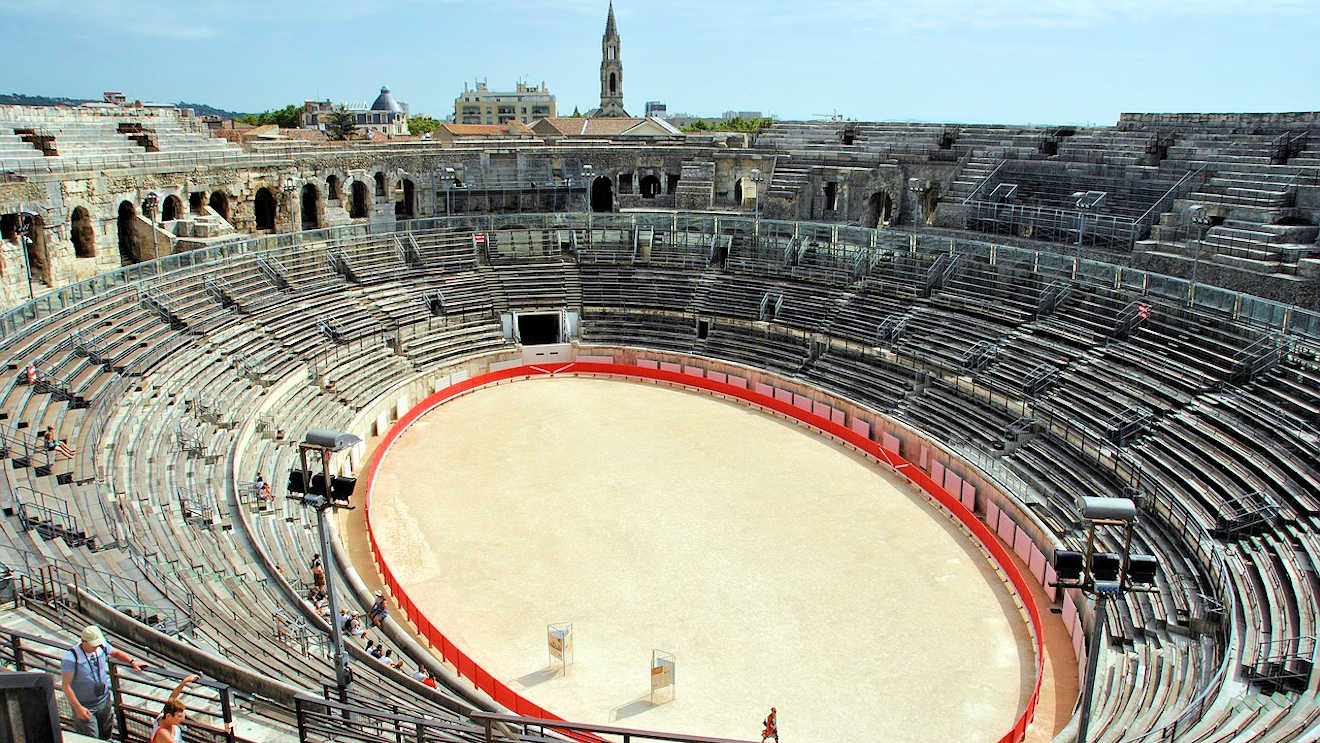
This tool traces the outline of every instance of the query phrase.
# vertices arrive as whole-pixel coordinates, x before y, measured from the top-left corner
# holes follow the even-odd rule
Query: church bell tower
[[[602,58],[600,71],[601,79],[601,94],[600,107],[594,116],[601,117],[629,117],[623,105],[623,71],[620,50],[620,42],[611,0],[609,8],[605,32],[602,39]]]

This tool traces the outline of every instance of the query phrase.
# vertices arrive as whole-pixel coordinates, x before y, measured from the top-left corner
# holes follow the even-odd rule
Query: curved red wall
[[[980,542],[1012,585],[1020,604],[1026,609],[1033,627],[1036,676],[1026,708],[1011,730],[999,737],[999,743],[1021,742],[1034,715],[1039,696],[1044,659],[1042,622],[1029,586],[1006,549],[995,536],[962,502],[914,465],[853,430],[784,401],[734,385],[673,371],[618,364],[577,362],[557,365],[515,367],[472,377],[429,396],[397,421],[385,434],[366,471],[365,516],[372,553],[387,588],[417,630],[465,678],[516,715],[552,720],[563,719],[528,701],[482,669],[432,625],[403,590],[380,553],[371,524],[371,495],[376,472],[393,443],[413,422],[432,409],[460,395],[499,382],[559,374],[603,375],[652,380],[700,389],[752,404],[807,424],[862,451],[914,482],[962,523]]]

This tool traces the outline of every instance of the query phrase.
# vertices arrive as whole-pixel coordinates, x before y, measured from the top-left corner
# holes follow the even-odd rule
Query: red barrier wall
[[[576,362],[564,364],[513,367],[473,377],[429,396],[396,422],[386,433],[370,461],[366,476],[365,517],[373,557],[394,599],[420,634],[465,678],[515,714],[553,720],[564,719],[528,701],[482,669],[432,625],[403,590],[380,553],[371,524],[371,497],[375,474],[396,439],[419,417],[449,400],[482,387],[506,381],[559,374],[603,375],[653,380],[696,388],[744,401],[807,424],[870,455],[918,485],[964,525],[980,542],[1015,589],[1020,604],[1026,609],[1033,629],[1037,675],[1025,709],[1011,730],[1002,735],[997,743],[1019,743],[1033,718],[1039,696],[1043,666],[1043,632],[1041,619],[1029,586],[1006,549],[989,529],[961,501],[958,493],[951,494],[922,470],[856,431],[787,400],[782,400],[722,381],[664,369],[617,364]]]

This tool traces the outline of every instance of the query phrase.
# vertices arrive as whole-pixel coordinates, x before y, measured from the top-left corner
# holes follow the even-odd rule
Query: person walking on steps
[[[73,712],[75,732],[95,738],[109,740],[114,732],[114,706],[111,692],[109,660],[114,658],[130,665],[139,672],[147,665],[134,660],[126,653],[111,646],[96,625],[90,625],[82,631],[80,641],[66,652],[61,661],[62,688]]]
[[[181,743],[181,727],[186,715],[186,708],[179,698],[185,687],[199,679],[199,675],[190,675],[181,680],[163,706],[162,712],[156,719],[156,723],[148,739],[148,743]]]
[[[773,738],[778,743],[779,739],[777,727],[777,712],[776,708],[772,707],[763,724],[764,724],[761,741],[764,743],[769,738]]]

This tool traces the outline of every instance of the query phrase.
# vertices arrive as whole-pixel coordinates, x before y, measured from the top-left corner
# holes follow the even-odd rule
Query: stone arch
[[[217,214],[226,221],[230,221],[229,202],[228,194],[220,190],[212,192],[208,200],[209,207]]]
[[[75,252],[75,258],[88,258],[95,257],[95,231],[88,210],[80,205],[73,210],[70,223],[70,236]]]
[[[384,172],[378,172],[374,174],[375,192],[374,196],[386,196],[386,180]]]
[[[332,174],[326,177],[326,197],[328,201],[336,201],[340,199],[340,178],[336,175]]]
[[[416,189],[412,180],[405,178],[396,184],[395,197],[395,219],[412,219],[416,214]]]
[[[276,200],[271,189],[263,187],[256,192],[254,200],[254,207],[255,229],[260,230],[275,230],[277,209]]]
[[[124,200],[118,205],[117,217],[118,246],[122,265],[129,265],[139,262],[140,253],[137,226],[137,211],[135,206],[130,200]]]
[[[759,196],[756,182],[749,176],[744,175],[735,180],[734,197],[734,202],[741,206],[753,206]]]
[[[641,196],[646,199],[652,199],[661,194],[662,186],[660,178],[653,174],[648,174],[641,177],[639,181],[639,191]]]
[[[897,214],[896,203],[886,190],[879,190],[871,195],[868,200],[868,216],[867,225],[871,227],[878,227],[887,226],[896,220]]]
[[[370,198],[366,184],[359,180],[353,180],[351,189],[350,217],[356,219],[365,218],[369,216],[371,207]]]
[[[172,194],[165,197],[162,203],[161,212],[161,222],[177,220],[182,214],[183,210],[182,200],[177,196]]]
[[[591,187],[591,210],[595,212],[612,212],[614,208],[614,194],[612,181],[608,177],[602,176],[594,180]]]
[[[302,187],[301,198],[301,230],[311,230],[319,227],[319,193],[314,184],[307,183]]]

